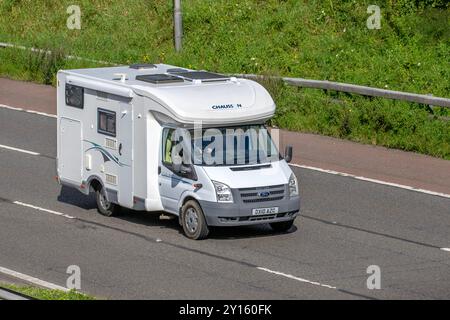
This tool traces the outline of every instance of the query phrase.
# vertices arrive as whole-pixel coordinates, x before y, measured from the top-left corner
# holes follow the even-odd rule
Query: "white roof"
[[[154,84],[135,79],[137,75],[165,74],[170,69],[178,67],[157,63],[156,68],[140,69],[134,69],[127,66],[59,71],[67,75],[67,82],[89,88],[131,98],[135,95],[146,96],[158,102],[162,107],[159,111],[164,113],[179,122],[190,123],[201,120],[205,124],[225,124],[249,122],[263,122],[272,117],[275,111],[274,101],[264,87],[252,80],[231,78],[224,81],[207,82],[203,81],[189,81]],[[122,82],[117,74],[126,74],[126,80]]]

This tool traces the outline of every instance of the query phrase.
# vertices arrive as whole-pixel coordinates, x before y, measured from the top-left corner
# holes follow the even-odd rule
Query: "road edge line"
[[[332,170],[315,167],[291,163],[289,165],[296,167],[334,175],[351,178],[362,181],[388,186],[404,189],[405,190],[417,192],[430,195],[446,198],[450,199],[450,194],[447,194],[433,191],[400,184],[380,180],[356,175],[348,173],[340,172]]]
[[[0,108],[2,108],[10,110],[24,112],[32,114],[35,114],[47,117],[55,118],[56,120],[57,116],[56,115],[42,112],[37,111],[33,110],[26,109],[15,107],[10,106],[8,105],[0,104]]]
[[[59,290],[65,292],[71,291],[67,288],[48,282],[28,275],[15,271],[2,267],[0,267],[0,273],[2,273],[25,281],[42,287],[54,290]]]

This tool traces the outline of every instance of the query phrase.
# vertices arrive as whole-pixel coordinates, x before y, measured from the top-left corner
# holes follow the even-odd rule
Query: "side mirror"
[[[287,163],[290,163],[292,159],[293,153],[293,147],[291,145],[287,145],[285,149],[285,151],[284,158]]]

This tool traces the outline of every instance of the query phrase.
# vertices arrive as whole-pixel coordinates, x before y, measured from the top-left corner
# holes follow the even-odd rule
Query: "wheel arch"
[[[86,191],[87,189],[88,193],[93,192],[95,192],[101,188],[105,189],[105,186],[101,178],[97,175],[91,175],[87,180],[85,184],[86,184]]]
[[[182,196],[179,201],[178,206],[178,214],[181,215],[181,210],[184,205],[187,201],[192,200],[196,201],[200,206],[201,207],[198,197],[196,195],[186,191],[186,192],[182,194]]]
[[[178,218],[180,226],[182,225],[182,220],[181,222],[182,216],[182,209],[186,202],[192,200],[196,201],[199,205],[201,208],[200,202],[199,202],[197,197],[189,192],[187,190],[186,192],[182,194],[182,196],[179,201],[178,206]]]

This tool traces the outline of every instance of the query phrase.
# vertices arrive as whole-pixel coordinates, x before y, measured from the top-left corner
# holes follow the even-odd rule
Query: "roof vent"
[[[230,78],[224,75],[205,71],[189,71],[185,72],[179,72],[173,73],[173,74],[186,80],[194,82],[195,80],[199,80],[203,82],[224,81],[229,80]]]
[[[164,74],[151,74],[149,75],[142,75],[136,76],[136,80],[142,81],[154,84],[160,84],[171,83],[184,82],[184,80],[183,79],[172,75]]]
[[[139,70],[144,69],[153,69],[157,68],[157,66],[153,64],[147,64],[144,63],[140,64],[133,64],[129,66],[131,69],[135,69]]]

